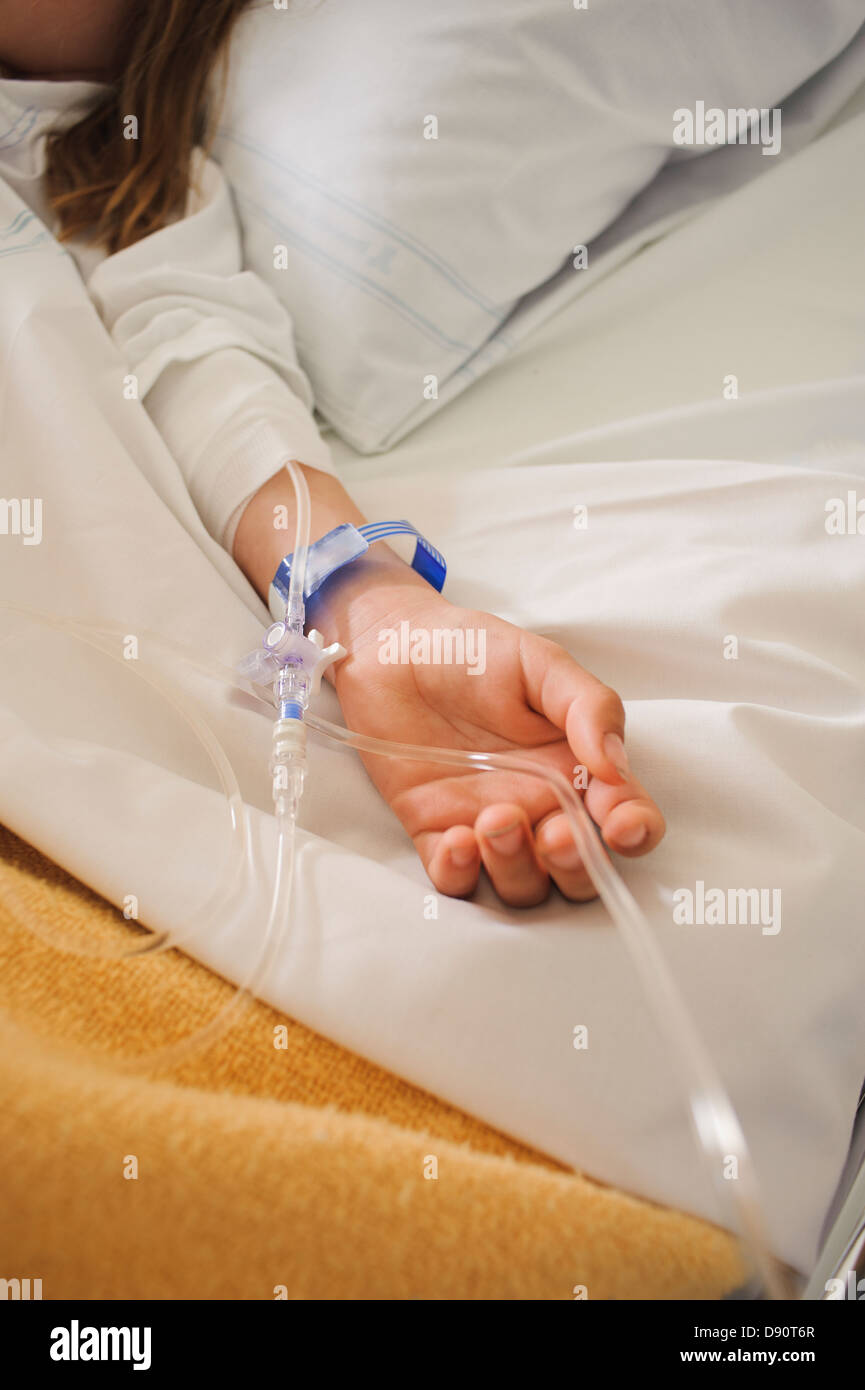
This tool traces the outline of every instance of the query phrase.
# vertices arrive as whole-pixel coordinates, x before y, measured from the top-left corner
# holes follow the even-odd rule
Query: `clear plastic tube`
[[[119,656],[124,630],[107,624],[92,627],[50,614],[37,613],[3,601],[2,610],[76,637],[119,661],[127,671],[132,670],[171,703],[191,727],[215,765],[228,806],[231,831],[230,852],[220,859],[224,869],[207,901],[185,923],[181,931],[155,932],[142,940],[131,938],[121,951],[58,943],[55,937],[42,933],[4,881],[2,898],[16,909],[15,915],[56,949],[93,959],[116,960],[149,957],[184,944],[197,928],[212,922],[217,905],[224,911],[236,899],[250,842],[248,816],[232,766],[209,725],[185,699],[139,660],[132,665]],[[236,1022],[241,1013],[258,994],[274,960],[278,958],[289,929],[296,838],[294,817],[277,815],[277,849],[271,902],[259,953],[231,997],[205,1026],[179,1041],[131,1058],[104,1058],[105,1062],[123,1071],[156,1073],[175,1068],[193,1052],[210,1045]],[[153,648],[187,661],[195,669],[224,680],[233,673],[189,660],[182,648],[152,634],[141,634]]]
[[[125,1070],[156,1072],[174,1068],[193,1052],[214,1042],[234,1021],[256,995],[274,960],[278,957],[289,930],[295,864],[297,797],[274,796],[277,826],[277,848],[272,896],[260,953],[226,1005],[205,1026],[176,1043],[117,1063]],[[182,944],[200,924],[211,921],[217,903],[224,907],[235,899],[249,845],[248,819],[235,774],[221,744],[195,707],[139,660],[132,669],[167,700],[192,729],[216,767],[229,808],[232,852],[214,891],[187,923],[182,933],[155,932],[140,941],[133,940],[121,951],[64,946],[70,953],[105,959],[150,956]],[[310,494],[303,471],[292,461],[285,464],[295,488],[296,510],[295,544],[285,622],[302,635],[305,617],[304,589],[311,520]],[[89,626],[50,614],[40,614],[3,601],[1,608],[80,638],[120,661],[120,630],[112,625]],[[187,659],[184,650],[152,634],[142,634],[157,648]],[[189,663],[208,674],[234,678],[234,673],[199,663]]]
[[[187,724],[204,749],[215,768],[222,793],[226,799],[231,836],[229,853],[221,859],[215,887],[201,907],[192,914],[180,932],[153,932],[146,940],[131,939],[123,949],[114,950],[77,945],[59,946],[55,938],[45,938],[49,943],[70,954],[108,960],[155,954],[181,944],[183,940],[212,919],[216,909],[236,897],[249,844],[249,831],[245,807],[234,770],[221,744],[195,705],[142,659],[130,663],[122,656],[122,645],[126,634],[121,627],[108,623],[89,624],[34,610],[0,600],[0,610],[80,640],[109,657],[157,692]],[[139,634],[142,643],[177,658],[185,658],[184,649],[155,634],[141,630]],[[213,669],[197,664],[197,669],[211,677]],[[223,680],[226,673],[219,668],[216,673]]]
[[[733,1224],[749,1253],[770,1297],[793,1298],[780,1267],[769,1253],[752,1161],[739,1121],[711,1058],[655,940],[650,925],[605,852],[581,799],[562,774],[532,760],[531,755],[435,748],[393,742],[355,733],[307,712],[305,723],[328,742],[365,754],[488,771],[502,770],[537,777],[549,786],[566,815],[583,862],[615,925],[621,929],[626,948],[638,973],[657,1024],[668,1045],[685,1087],[697,1144],[715,1188],[737,1216]],[[213,1042],[257,993],[289,932],[295,853],[295,823],[293,815],[283,813],[278,822],[278,853],[270,911],[260,953],[230,1001],[204,1028],[177,1043],[118,1065],[138,1071],[174,1067],[194,1050]],[[232,809],[231,821],[244,846],[249,842],[246,815],[230,765],[211,730],[198,715],[189,719],[222,771]],[[254,686],[221,664],[196,662],[178,645],[151,633],[147,643],[185,664],[261,699]],[[107,625],[88,627],[68,620],[32,612],[4,603],[0,607],[92,640],[112,638],[115,651],[122,629]],[[738,1157],[739,1178],[736,1184],[722,1181],[722,1163],[729,1153]],[[179,944],[177,936],[161,934],[156,941],[128,952],[134,955]],[[183,701],[175,694],[171,704],[189,714]],[[153,680],[149,683],[167,695],[165,682]]]
[[[666,1039],[687,1093],[694,1135],[715,1189],[734,1213],[734,1225],[770,1298],[793,1297],[783,1271],[770,1254],[753,1165],[743,1131],[716,1068],[656,942],[649,923],[606,854],[583,803],[565,777],[524,755],[436,748],[387,741],[349,731],[304,711],[304,723],[330,742],[367,754],[479,770],[516,772],[540,778],[550,787],[568,820],[583,861],[597,891],[623,938],[662,1036]],[[282,948],[289,929],[295,860],[297,798],[275,795],[278,843],[271,905],[261,951],[249,974],[227,1005],[202,1029],[178,1043],[138,1059],[130,1065],[137,1070],[174,1066],[192,1051],[212,1042],[256,993]],[[311,519],[310,499],[305,477],[294,461],[285,465],[294,483],[297,507],[295,542],[285,616],[286,626],[303,636],[305,614],[304,588]],[[230,804],[233,827],[242,827],[243,847],[249,842],[246,817],[227,758],[208,726],[160,682],[150,681],[187,718],[219,768]],[[178,646],[152,635],[149,641],[195,668],[216,675],[248,693],[259,696],[250,682],[215,664],[191,661]],[[109,627],[86,629],[79,623],[30,613],[34,619],[84,635],[112,631]],[[739,1176],[736,1185],[723,1181],[723,1164],[730,1154],[737,1156]],[[157,940],[128,953],[139,954],[178,944],[163,933]]]
[[[585,806],[563,774],[533,761],[525,755],[437,748],[391,742],[352,732],[311,714],[307,716],[308,725],[326,739],[367,754],[490,771],[502,770],[536,776],[550,787],[566,815],[584,865],[613,922],[620,929],[659,1030],[667,1042],[687,1094],[693,1131],[713,1186],[725,1207],[731,1204],[738,1218],[738,1232],[770,1297],[783,1300],[796,1296],[782,1267],[771,1257],[753,1161],[740,1122],[714,1063],[674,981],[648,921],[605,852]],[[735,1185],[723,1178],[724,1165],[731,1154],[738,1159],[738,1179]]]
[[[274,962],[278,959],[289,931],[296,855],[296,821],[293,815],[277,814],[277,845],[271,902],[261,950],[245,980],[238,985],[231,998],[204,1026],[179,1041],[133,1059],[125,1059],[118,1064],[125,1071],[156,1073],[176,1068],[189,1056],[212,1044],[237,1022],[242,1013],[256,998]]]
[[[296,518],[295,543],[291,567],[285,620],[288,627],[293,631],[304,634],[305,602],[304,592],[311,521],[311,501],[306,479],[298,464],[291,459],[285,466],[291,477],[294,486],[297,514]]]
[[[260,952],[249,975],[237,989],[230,1000],[205,1026],[181,1041],[137,1061],[133,1065],[135,1070],[172,1069],[193,1052],[209,1045],[234,1023],[239,1014],[255,997],[282,949],[289,933],[296,858],[296,821],[302,778],[301,774],[295,795],[288,796],[274,784],[274,813],[277,825],[277,847],[271,903]],[[286,626],[303,636],[305,623],[305,600],[304,593],[311,520],[311,501],[306,479],[300,467],[292,460],[285,465],[292,479],[296,503],[295,543],[284,619]]]
[[[296,823],[299,795],[289,796],[274,790],[274,813],[277,824],[277,846],[271,902],[260,952],[249,975],[237,989],[228,1003],[203,1027],[179,1042],[137,1061],[134,1069],[160,1070],[176,1066],[192,1053],[208,1046],[235,1022],[240,1013],[256,995],[281,951],[289,933],[296,858]],[[311,521],[311,501],[306,479],[300,467],[292,460],[284,465],[292,478],[296,504],[295,541],[285,613],[285,625],[303,636],[305,622],[305,603],[304,592]]]

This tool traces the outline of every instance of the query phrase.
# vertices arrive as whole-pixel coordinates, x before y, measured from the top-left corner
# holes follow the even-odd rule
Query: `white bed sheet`
[[[452,596],[556,637],[627,699],[631,760],[667,812],[670,834],[651,862],[657,889],[638,865],[625,868],[719,1063],[756,1154],[775,1250],[806,1269],[844,1157],[865,1061],[862,927],[865,541],[824,531],[825,500],[865,488],[865,302],[861,254],[865,191],[850,172],[861,166],[865,118],[858,117],[654,245],[551,320],[469,392],[382,458],[358,459],[337,445],[337,458],[369,516],[408,515],[446,552]],[[500,908],[488,893],[473,905],[439,899],[437,921],[424,917],[429,886],[400,830],[355,763],[319,748],[304,806],[296,933],[261,994],[309,1024],[520,1138],[606,1181],[716,1217],[695,1164],[675,1077],[645,1029],[639,991],[601,907],[574,908],[555,899],[529,917]],[[2,306],[2,495],[45,499],[42,545],[1,538],[0,593],[36,608],[115,620],[132,634],[154,629],[228,664],[257,642],[265,609],[197,522],[175,466],[139,404],[122,398],[122,367],[64,254],[13,229],[22,204],[0,187]],[[48,646],[35,642],[2,664],[0,818],[116,902],[136,890],[152,926],[175,926],[211,885],[224,813],[123,671],[116,670],[118,708],[143,721],[138,760],[107,724],[72,768],[48,721],[58,702],[49,687],[22,712],[21,690],[45,676]],[[193,680],[230,755],[252,812],[257,879],[248,885],[243,915],[199,933],[189,949],[233,979],[244,976],[266,906],[273,835],[265,776],[270,721],[235,699]],[[701,878],[707,885],[781,888],[783,929],[674,927],[669,893]],[[590,1049],[577,1054],[570,1043],[575,1024],[589,1025]],[[590,507],[586,532],[571,527],[574,504]],[[86,673],[61,708],[73,722]],[[740,639],[738,662],[721,657],[726,634]],[[739,400],[722,399],[723,378],[738,376]]]

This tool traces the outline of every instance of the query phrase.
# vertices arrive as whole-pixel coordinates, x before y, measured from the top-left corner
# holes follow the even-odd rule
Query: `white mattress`
[[[844,1158],[865,1062],[862,925],[865,551],[861,537],[826,535],[825,501],[865,487],[865,301],[861,253],[863,114],[673,231],[559,312],[474,387],[383,457],[361,460],[335,440],[336,461],[370,517],[409,516],[447,555],[451,596],[555,637],[626,699],[632,763],[667,813],[669,836],[648,862],[624,866],[721,1069],[756,1155],[775,1250],[805,1270]],[[720,1211],[698,1172],[677,1079],[652,1029],[622,946],[598,904],[578,908],[556,899],[528,915],[504,910],[488,892],[471,904],[439,899],[436,921],[423,915],[430,888],[400,828],[349,756],[318,749],[305,801],[295,934],[261,993],[313,1027],[530,1143],[610,1183],[716,1218]],[[138,403],[122,400],[122,367],[65,258],[49,243],[0,259],[0,347],[4,363],[2,493],[44,498],[44,541],[30,548],[4,536],[0,549],[2,597],[81,618],[103,617],[138,635],[151,628],[229,665],[257,642],[266,612],[231,564],[203,533],[168,454]],[[105,673],[34,631],[28,643],[9,638],[0,679],[0,818],[117,903],[134,891],[150,924],[176,928],[212,887],[225,840],[224,812],[200,765],[121,666]],[[269,719],[216,686],[184,678],[202,697],[252,810],[258,883],[248,885],[242,911],[199,932],[187,948],[233,979],[245,975],[266,905],[273,826],[267,812]],[[782,889],[782,931],[674,926],[669,895],[699,879],[710,885]],[[0,186],[0,227],[12,222],[21,204]],[[572,529],[574,504],[589,504],[589,530]],[[589,1026],[589,1050],[573,1050],[573,1027]],[[722,658],[726,635],[739,637],[739,660]],[[63,743],[90,719],[92,743]],[[721,396],[728,374],[738,377],[739,400]],[[320,709],[339,718],[331,691]]]

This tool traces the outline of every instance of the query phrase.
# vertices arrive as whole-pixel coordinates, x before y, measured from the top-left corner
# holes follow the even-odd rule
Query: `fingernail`
[[[487,831],[483,832],[486,839],[495,852],[507,856],[515,855],[525,842],[522,821],[515,821],[510,825],[496,831]]]
[[[632,774],[630,768],[622,739],[616,733],[608,733],[603,740],[603,751],[608,760],[613,763],[617,771],[626,780],[630,780]]]
[[[472,864],[476,856],[476,852],[473,846],[458,845],[449,848],[449,854],[452,864],[457,868],[465,868]]]
[[[614,837],[617,844],[626,848],[636,848],[645,840],[648,834],[648,830],[646,826],[637,824],[619,833]]]

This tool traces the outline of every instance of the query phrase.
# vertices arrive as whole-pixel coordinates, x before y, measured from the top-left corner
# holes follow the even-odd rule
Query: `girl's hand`
[[[582,668],[559,646],[488,614],[454,608],[381,543],[331,578],[307,604],[307,622],[346,647],[350,655],[326,674],[336,687],[347,725],[355,731],[396,741],[441,747],[498,751],[528,750],[574,782],[575,765],[587,770],[585,804],[609,847],[629,857],[646,853],[663,838],[663,815],[629,771],[623,748],[624,712],[619,697]],[[568,823],[552,793],[532,775],[467,771],[367,755],[363,759],[373,781],[406,828],[436,889],[454,897],[473,893],[483,866],[502,899],[512,906],[534,906],[547,896],[551,879],[568,898],[585,901],[596,894],[577,853]],[[234,542],[234,557],[263,597],[293,532],[274,529],[274,512],[294,513],[294,486],[283,470],[261,487],[244,512]],[[413,631],[460,630],[484,641],[485,670],[470,676],[468,665],[385,663],[380,634],[407,621]],[[311,494],[314,537],[342,522],[363,525],[363,516],[335,477],[305,468]]]
[[[560,770],[572,783],[577,764],[588,770],[585,804],[609,847],[626,856],[643,855],[660,841],[665,829],[663,815],[628,769],[623,743],[624,713],[619,697],[578,665],[561,647],[491,615],[455,608],[424,585],[403,585],[398,578],[393,588],[380,583],[366,595],[356,593],[348,615],[350,633],[328,621],[327,638],[350,639],[350,655],[334,669],[334,682],[348,727],[357,731],[397,741],[461,749],[532,750],[538,760]],[[577,852],[567,820],[552,792],[533,776],[498,772],[467,772],[445,766],[369,756],[363,758],[370,776],[411,837],[435,888],[446,895],[465,896],[473,893],[483,866],[502,900],[513,906],[531,906],[545,900],[552,880],[568,899],[591,899],[596,893]],[[407,621],[413,633],[450,629],[472,635],[466,649],[476,661],[476,675],[468,665],[385,663],[387,633]],[[479,651],[485,654],[485,669],[480,673]]]

